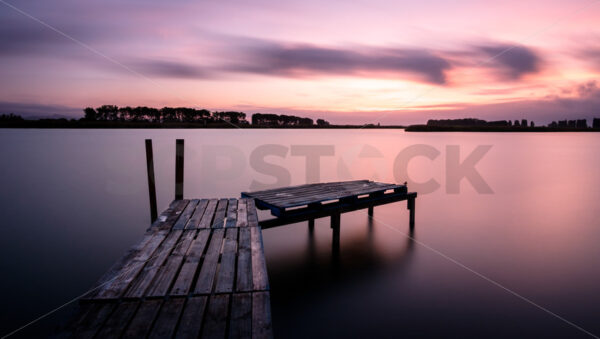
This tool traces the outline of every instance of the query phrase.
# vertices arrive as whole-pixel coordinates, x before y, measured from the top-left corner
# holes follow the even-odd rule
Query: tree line
[[[313,119],[300,117],[289,115],[266,114],[260,113],[256,113],[252,115],[252,125],[269,126],[313,126],[314,124]],[[329,126],[329,122],[322,119],[317,119],[317,126]]]
[[[198,109],[182,107],[164,107],[160,109],[142,106],[134,107],[119,107],[115,105],[103,105],[96,108],[88,107],[84,109],[84,118],[81,120],[90,121],[140,122],[161,123],[177,122],[182,123],[203,123],[205,124],[223,122],[227,122],[238,125],[243,125],[248,124],[246,117],[246,113],[233,111],[217,111],[211,112],[205,109]],[[311,118],[306,118],[289,115],[285,115],[254,113],[252,116],[252,124],[258,126],[282,126],[289,127],[298,126],[302,127],[309,126],[314,126],[314,122]],[[329,126],[329,122],[322,119],[317,119],[317,126]]]
[[[150,122],[154,123],[173,122],[193,123],[196,122],[201,123],[225,121],[237,124],[242,124],[247,123],[245,113],[232,111],[226,112],[211,112],[205,109],[198,109],[182,107],[164,107],[160,109],[142,106],[134,107],[127,106],[125,107],[119,107],[115,105],[103,105],[96,108],[88,107],[84,109],[84,120],[89,121],[112,121],[135,122]]]

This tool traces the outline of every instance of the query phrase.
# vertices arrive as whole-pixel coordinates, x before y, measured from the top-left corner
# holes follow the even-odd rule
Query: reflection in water
[[[322,241],[323,233],[317,234],[315,228],[304,222],[286,226],[291,231],[305,230],[306,243],[304,251],[291,256],[287,256],[276,263],[269,262],[268,267],[272,286],[279,287],[272,290],[274,300],[284,302],[288,309],[293,303],[302,302],[319,295],[326,294],[355,283],[371,279],[391,266],[396,270],[402,270],[407,267],[413,255],[415,233],[412,229],[404,242],[399,242],[392,257],[376,243],[376,228],[385,226],[381,225],[361,211],[354,212],[365,219],[364,223],[354,223],[349,230],[342,221],[340,233],[340,238],[336,241],[333,230],[329,226],[330,217],[321,218],[323,228],[327,223],[327,230],[332,236],[330,243]],[[365,232],[357,232],[361,227]],[[270,268],[273,263],[274,269]]]

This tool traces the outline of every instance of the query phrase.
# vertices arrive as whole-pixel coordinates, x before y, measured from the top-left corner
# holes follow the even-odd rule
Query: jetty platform
[[[253,199],[237,199],[208,199],[176,200],[162,213],[145,234],[140,242],[129,250],[96,284],[97,288],[81,300],[79,313],[65,333],[78,338],[106,337],[215,338],[272,338],[269,289],[261,232]]]
[[[270,291],[262,235],[263,229],[306,221],[311,229],[316,218],[329,217],[333,234],[332,247],[334,253],[339,252],[341,213],[368,208],[368,215],[373,217],[373,207],[380,205],[405,200],[410,213],[409,221],[410,229],[414,227],[416,193],[407,191],[406,185],[389,184],[363,180],[302,185],[254,192],[241,192],[241,198],[215,199],[183,199],[183,140],[177,140],[175,199],[163,213],[157,216],[151,143],[146,142],[150,199],[152,224],[144,234],[141,241],[130,249],[109,269],[80,301],[77,313],[60,336],[79,338],[111,338],[115,337],[136,338],[273,338],[270,302]],[[258,220],[257,208],[271,211],[273,219]]]

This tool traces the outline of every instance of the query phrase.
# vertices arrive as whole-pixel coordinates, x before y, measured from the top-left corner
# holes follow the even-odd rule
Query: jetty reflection
[[[273,260],[269,257],[270,266],[269,277],[273,286],[286,286],[273,292],[273,302],[290,304],[295,302],[304,303],[307,295],[322,295],[342,287],[370,279],[379,274],[383,274],[390,270],[405,270],[409,265],[414,255],[416,234],[414,229],[407,230],[407,235],[404,240],[402,234],[397,234],[399,240],[392,255],[382,246],[378,246],[376,236],[380,232],[384,232],[387,226],[382,224],[370,217],[366,217],[364,223],[364,232],[357,232],[358,226],[354,225],[353,229],[345,234],[343,225],[338,239],[332,236],[330,244],[318,238],[324,234],[317,234],[319,229],[329,227],[324,224],[306,227],[306,242],[304,250],[286,254],[278,253],[280,260]],[[301,228],[305,223],[289,225],[289,228]]]

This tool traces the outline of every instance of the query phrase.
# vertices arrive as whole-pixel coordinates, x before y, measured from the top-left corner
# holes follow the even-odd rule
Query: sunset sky
[[[559,118],[600,118],[600,0],[495,1],[267,1],[114,1],[30,1],[0,0],[0,113],[17,113],[29,117],[49,115],[81,116],[82,107],[106,104],[161,107],[183,106],[221,110],[289,114],[324,118],[336,123],[370,123],[395,124],[424,122],[429,118],[477,117],[490,120],[526,118],[544,124]]]

